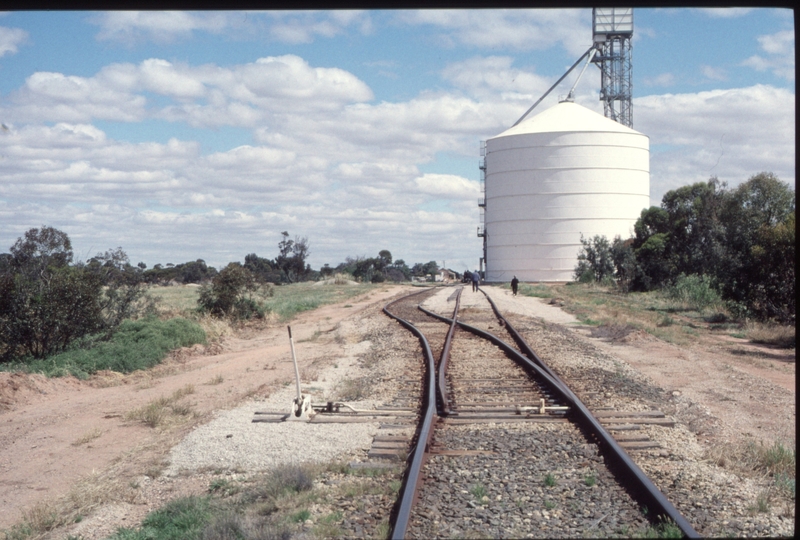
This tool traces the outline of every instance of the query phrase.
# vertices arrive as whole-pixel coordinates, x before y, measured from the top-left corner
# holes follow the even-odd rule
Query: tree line
[[[737,316],[789,323],[795,321],[795,191],[771,173],[761,172],[734,189],[715,178],[666,192],[660,206],[643,210],[634,227],[634,236],[627,239],[598,236],[581,239],[582,244],[574,279],[581,281],[613,282],[621,291],[646,291],[672,286],[690,276],[715,290]]]
[[[40,359],[62,352],[79,340],[98,342],[109,339],[125,319],[138,317],[154,309],[146,300],[146,288],[150,285],[175,283],[200,283],[198,310],[215,316],[248,319],[264,315],[263,308],[254,297],[255,292],[270,291],[271,283],[277,285],[328,278],[337,274],[346,274],[362,282],[407,281],[412,278],[435,274],[439,269],[434,261],[409,267],[401,259],[393,260],[391,252],[382,249],[376,257],[350,257],[335,267],[327,265],[315,272],[306,261],[311,249],[307,237],[291,237],[287,231],[282,232],[275,259],[262,258],[253,252],[245,256],[244,263],[232,262],[220,270],[210,267],[201,259],[180,264],[155,265],[149,269],[145,263],[131,264],[127,254],[119,247],[96,255],[87,261],[75,261],[71,242],[67,233],[48,226],[29,230],[12,245],[9,253],[0,254],[0,363],[27,358]]]

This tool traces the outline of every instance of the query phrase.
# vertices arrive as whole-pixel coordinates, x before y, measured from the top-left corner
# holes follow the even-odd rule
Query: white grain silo
[[[649,207],[649,140],[647,136],[570,101],[564,101],[486,141],[485,156],[485,207],[484,230],[486,280],[490,282],[509,281],[515,275],[522,281],[572,281],[582,238],[604,235],[611,241],[617,235],[628,238],[642,209]]]

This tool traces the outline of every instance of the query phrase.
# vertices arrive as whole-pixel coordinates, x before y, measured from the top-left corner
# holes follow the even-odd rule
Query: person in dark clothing
[[[518,280],[516,276],[515,275],[511,281],[511,286],[513,295],[516,296],[518,291],[519,280]]]
[[[479,273],[476,271],[472,273],[472,288],[473,292],[477,292],[478,290],[479,283],[480,277]]]

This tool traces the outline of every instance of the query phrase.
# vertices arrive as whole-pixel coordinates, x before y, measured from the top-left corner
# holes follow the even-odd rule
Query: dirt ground
[[[104,373],[85,381],[70,378],[48,379],[38,376],[0,373],[0,530],[10,527],[38,505],[64,497],[81,481],[111,470],[121,479],[142,477],[149,470],[162,468],[170,449],[196,424],[210,418],[215,410],[230,408],[251,396],[268,393],[270,389],[294,379],[286,326],[269,327],[224,340],[221,346],[183,351],[152,371],[124,375]],[[778,440],[795,446],[795,351],[776,350],[727,337],[705,335],[690,347],[678,347],[647,336],[608,337],[570,321],[570,316],[536,298],[511,297],[508,290],[488,288],[490,296],[502,298],[500,309],[511,303],[532,316],[563,325],[650,377],[659,386],[703,406],[709,417],[709,429],[697,433],[702,443],[712,445],[721,440],[734,441],[749,437],[767,442]],[[315,339],[338,330],[340,322],[411,287],[389,286],[356,298],[301,314],[291,324],[301,369],[308,368],[313,358],[316,370],[336,361],[347,341],[358,337],[345,335],[342,339]],[[154,429],[125,417],[129,412],[188,387],[194,390],[186,397],[194,413],[193,419],[171,428]],[[135,516],[117,526],[135,526]]]

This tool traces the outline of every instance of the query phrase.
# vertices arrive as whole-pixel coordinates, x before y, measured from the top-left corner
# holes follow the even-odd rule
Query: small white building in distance
[[[650,206],[649,175],[649,137],[570,101],[564,101],[486,141],[485,152],[485,214],[483,232],[486,282],[508,282],[515,275],[522,281],[564,282],[572,280],[581,244],[581,235],[586,239],[602,234],[612,241],[615,236],[629,237],[642,210]]]

